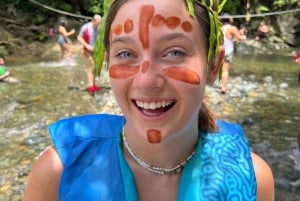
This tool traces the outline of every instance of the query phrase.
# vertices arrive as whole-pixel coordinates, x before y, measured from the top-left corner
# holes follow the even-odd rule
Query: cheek
[[[111,65],[109,69],[109,75],[111,78],[118,79],[125,79],[137,74],[139,70],[139,67],[137,66],[132,66],[116,65]]]
[[[163,71],[164,75],[172,79],[184,82],[188,84],[197,85],[199,85],[201,80],[200,81],[200,76],[195,72],[187,68],[181,67],[168,67],[170,68],[165,68]]]

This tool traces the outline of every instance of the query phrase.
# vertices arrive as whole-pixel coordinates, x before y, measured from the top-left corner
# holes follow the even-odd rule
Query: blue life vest
[[[61,120],[49,126],[49,131],[54,145],[60,157],[64,167],[60,183],[59,192],[59,201],[138,201],[134,178],[133,174],[123,156],[121,148],[121,130],[126,121],[123,116],[103,114],[94,114],[92,115],[79,116]],[[256,201],[256,190],[257,186],[249,146],[239,125],[218,121],[219,129],[218,133],[200,133],[201,140],[198,143],[195,154],[187,164],[183,170],[180,180],[178,194],[178,201]]]

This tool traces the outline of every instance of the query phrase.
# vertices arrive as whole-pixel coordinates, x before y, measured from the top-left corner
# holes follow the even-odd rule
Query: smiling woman
[[[139,200],[143,201],[152,200],[226,200],[230,201],[234,199],[268,201],[274,200],[274,185],[272,173],[268,165],[258,156],[252,153],[239,125],[217,121],[204,102],[205,85],[214,83],[224,56],[224,49],[219,47],[222,42],[221,28],[217,16],[222,6],[218,7],[218,2],[171,0],[162,1],[156,0],[114,0],[107,17],[104,40],[112,89],[123,114],[122,116],[103,114],[86,115],[61,120],[51,125],[49,129],[54,146],[46,150],[36,162],[30,174],[24,197],[24,201],[47,200]],[[139,12],[128,12],[136,7]]]

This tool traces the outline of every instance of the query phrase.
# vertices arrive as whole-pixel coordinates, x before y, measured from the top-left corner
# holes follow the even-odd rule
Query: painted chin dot
[[[147,131],[147,138],[150,143],[160,143],[161,141],[161,132],[159,130],[153,129],[151,129]]]

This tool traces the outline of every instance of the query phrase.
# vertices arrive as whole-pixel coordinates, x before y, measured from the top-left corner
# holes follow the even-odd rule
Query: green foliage
[[[258,6],[256,9],[257,14],[258,13],[265,12],[269,12],[270,10],[268,7],[264,6]]]
[[[105,23],[101,23],[100,26],[100,30],[98,35],[97,38],[94,51],[94,55],[96,70],[96,75],[99,76],[101,76],[100,75],[105,57],[105,49],[103,41],[104,37],[105,25],[106,25]],[[110,0],[104,0],[103,4],[103,8],[104,14],[102,18],[102,21],[105,22],[107,17],[108,12],[110,5]]]
[[[90,1],[90,6],[89,11],[93,13],[101,13],[102,9],[102,4],[103,0],[90,0],[89,3]]]
[[[44,14],[40,13],[36,15],[34,19],[33,17],[33,23],[36,24],[41,24],[47,21],[47,16],[43,15]]]
[[[237,14],[241,14],[241,12],[244,8],[243,9],[241,3],[243,3],[239,0],[228,0],[224,6],[223,11],[224,13],[228,13],[232,15]]]
[[[275,6],[281,7],[285,5],[286,3],[286,1],[284,0],[276,0],[274,3]]]
[[[58,1],[61,2],[57,5],[57,9],[67,12],[72,12],[73,11],[72,6],[71,4],[64,2]]]
[[[40,42],[43,42],[47,40],[48,39],[48,35],[45,33],[43,32],[39,34],[38,39]]]

